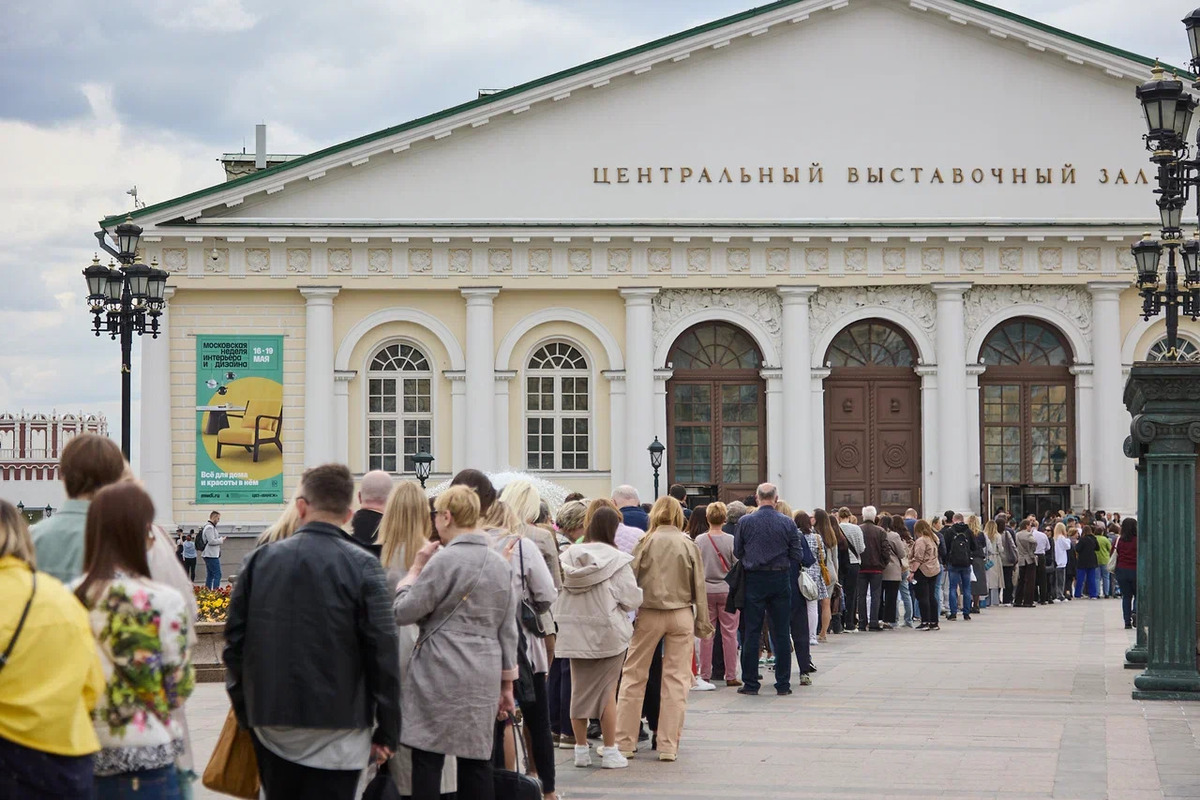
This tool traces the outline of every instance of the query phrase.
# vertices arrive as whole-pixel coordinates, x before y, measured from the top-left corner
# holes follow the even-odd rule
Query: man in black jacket
[[[953,515],[953,523],[945,535],[947,554],[947,567],[949,574],[949,620],[956,620],[958,610],[958,593],[961,588],[963,605],[963,619],[970,621],[972,604],[972,561],[978,550],[978,546],[969,528],[964,521],[963,515],[961,513]]]
[[[857,587],[858,631],[870,630],[875,631],[883,630],[879,618],[883,591],[882,578],[883,568],[890,563],[891,551],[887,543],[886,533],[875,522],[877,518],[877,509],[873,506],[865,506],[862,510],[862,523],[860,527],[863,533],[864,547],[860,559],[860,567]],[[868,609],[868,591],[871,595]]]
[[[225,634],[226,687],[240,727],[251,730],[263,786],[268,798],[353,800],[361,770],[392,755],[399,735],[399,674],[397,633],[383,569],[372,554],[345,536],[340,527],[350,519],[355,482],[346,466],[330,464],[305,471],[295,501],[302,526],[288,539],[257,549],[245,561],[231,599]]]
[[[383,470],[376,470],[366,473],[362,478],[358,495],[360,509],[355,512],[351,522],[352,536],[362,544],[371,548],[373,553],[378,557],[381,551],[381,546],[377,544],[377,531],[389,497],[394,485],[391,475]]]

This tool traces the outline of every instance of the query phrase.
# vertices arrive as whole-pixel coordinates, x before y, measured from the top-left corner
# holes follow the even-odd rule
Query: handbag
[[[517,754],[516,762],[518,769],[513,771],[497,767],[493,767],[493,783],[495,800],[542,800],[543,795],[540,783],[535,779],[524,774],[521,770],[522,763],[528,759],[528,753],[523,754],[524,744],[520,723],[515,716],[510,715]]]
[[[520,572],[522,588],[522,595],[520,605],[520,621],[523,627],[533,636],[544,639],[551,633],[547,628],[540,615],[527,598],[527,594],[523,554],[523,549],[518,541],[517,549],[520,561]]]
[[[360,800],[401,800],[401,796],[390,773],[387,761],[378,766],[375,776],[368,784]]]
[[[517,654],[518,676],[513,685],[514,699],[519,706],[524,706],[536,702],[536,695],[534,683],[534,674],[532,666],[527,654],[526,638],[520,625],[518,627],[518,639]]]
[[[240,728],[232,708],[228,713],[217,742],[202,778],[202,782],[205,787],[216,792],[250,800],[256,800],[259,796],[260,783],[256,757],[250,731]]]
[[[818,595],[818,588],[815,581],[806,571],[802,569],[799,574],[798,585],[801,595],[807,600],[811,601],[817,599]]]
[[[1114,573],[1117,568],[1117,561],[1118,555],[1116,546],[1113,546],[1111,554],[1107,564],[1107,568],[1110,573]]]

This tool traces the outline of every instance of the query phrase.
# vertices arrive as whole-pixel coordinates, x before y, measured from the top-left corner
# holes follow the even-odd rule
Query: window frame
[[[404,421],[429,422],[429,434],[426,438],[417,432],[418,448],[420,439],[429,438],[429,453],[434,453],[434,443],[437,438],[437,421],[439,370],[429,348],[419,341],[404,337],[393,337],[379,342],[370,349],[364,362],[362,392],[363,425],[362,434],[364,472],[382,468],[394,476],[412,474],[414,470],[406,469],[405,459],[412,456],[404,452]],[[373,362],[384,350],[394,345],[411,348],[425,360],[428,370],[403,370],[385,371],[371,369]],[[429,412],[405,412],[403,408],[404,388],[403,383],[405,379],[429,380]],[[396,410],[374,412],[370,410],[372,380],[396,380]],[[371,422],[390,420],[396,423],[394,436],[396,443],[396,451],[375,456],[372,452]],[[395,470],[386,470],[384,460],[390,456],[396,457]],[[377,465],[372,461],[377,457],[381,460]]]
[[[595,421],[597,371],[595,360],[590,351],[579,342],[566,336],[556,335],[539,340],[529,348],[521,362],[520,378],[521,424],[520,428],[522,463],[524,471],[547,474],[561,473],[568,474],[586,473],[594,470],[595,448],[598,434]],[[530,420],[554,420],[552,466],[548,468],[530,466],[529,431]],[[563,440],[564,436],[563,423],[567,419],[585,421],[587,426],[587,441],[584,466],[563,467]],[[543,349],[553,345],[564,345],[573,349],[582,358],[584,367],[580,369],[532,367],[531,362]],[[587,408],[585,412],[562,410],[562,383],[564,378],[583,378],[587,380]],[[551,411],[529,409],[529,382],[531,378],[550,379],[555,408]],[[545,436],[539,430],[538,436]]]

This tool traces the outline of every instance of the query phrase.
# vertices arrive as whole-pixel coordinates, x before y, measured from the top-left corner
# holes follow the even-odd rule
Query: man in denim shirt
[[[743,612],[745,627],[741,657],[743,686],[737,690],[739,694],[758,695],[761,680],[758,667],[759,646],[765,613],[769,616],[771,633],[774,641],[779,643],[775,666],[775,687],[778,695],[790,695],[791,653],[786,644],[789,640],[790,594],[789,578],[791,562],[802,562],[802,548],[798,530],[793,520],[775,510],[778,489],[770,483],[762,483],[757,490],[758,510],[741,518],[735,532],[734,554],[745,570],[745,605]]]

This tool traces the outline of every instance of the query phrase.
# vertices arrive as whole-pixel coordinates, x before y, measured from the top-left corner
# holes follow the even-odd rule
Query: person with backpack
[[[210,515],[209,520],[202,528],[197,546],[205,563],[206,571],[205,587],[211,589],[219,589],[221,579],[220,548],[226,538],[220,535],[217,527],[220,520],[220,513],[214,510]]]
[[[975,539],[962,514],[954,514],[952,524],[946,532],[947,568],[949,575],[949,621],[957,620],[959,598],[958,594],[961,589],[963,606],[963,619],[969,621],[971,617],[972,601],[972,583],[971,578],[972,564],[977,548]]]

